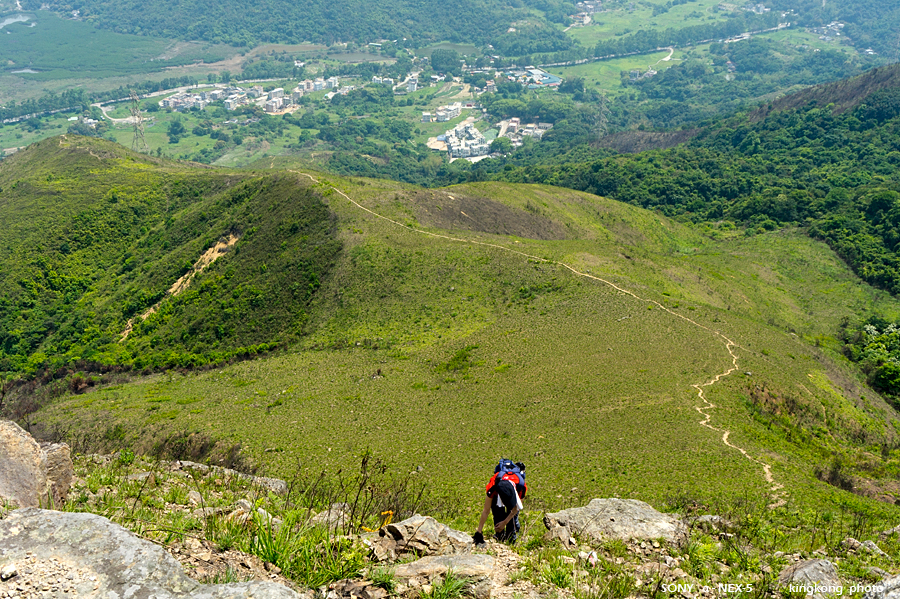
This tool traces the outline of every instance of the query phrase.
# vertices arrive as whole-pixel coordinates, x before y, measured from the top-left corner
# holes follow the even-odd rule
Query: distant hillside
[[[604,136],[598,140],[597,146],[612,149],[620,153],[638,153],[643,151],[668,149],[687,142],[699,133],[698,129],[683,130],[668,132],[634,131],[623,131]]]
[[[100,27],[126,33],[149,34],[165,37],[209,41],[252,46],[263,42],[294,43],[309,41],[328,44],[344,41],[373,42],[381,40],[400,40],[407,38],[425,46],[430,41],[448,40],[463,43],[487,43],[491,37],[505,31],[521,12],[516,3],[481,0],[464,0],[457,2],[394,0],[390,2],[368,2],[357,0],[339,0],[335,2],[266,0],[249,3],[226,1],[194,0],[178,3],[177,7],[161,0],[139,1],[90,0],[77,2],[54,0],[49,3],[51,9],[62,12],[78,9],[83,17],[94,22]],[[41,3],[36,0],[27,0],[22,4],[36,10]],[[547,7],[561,2],[541,2]]]
[[[855,108],[876,92],[900,88],[900,62],[870,70],[859,76],[835,82],[815,86],[797,93],[786,95],[750,113],[749,118],[751,122],[757,122],[765,118],[772,112],[798,109],[811,104],[821,108],[831,105],[833,114],[839,114]]]

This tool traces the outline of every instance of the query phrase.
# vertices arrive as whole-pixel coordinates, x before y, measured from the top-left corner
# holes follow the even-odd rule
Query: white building
[[[436,112],[436,121],[441,122],[446,122],[460,116],[462,107],[460,103],[457,102],[449,105],[439,107]]]
[[[267,96],[269,100],[284,98],[284,88],[275,88],[269,92]]]

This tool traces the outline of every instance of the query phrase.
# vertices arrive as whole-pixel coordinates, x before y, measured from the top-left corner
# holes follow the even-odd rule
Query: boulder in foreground
[[[298,594],[284,586],[269,582],[251,582],[216,585],[203,585],[189,578],[178,562],[164,550],[103,517],[86,513],[69,513],[30,508],[12,511],[0,524],[0,557],[6,563],[16,564],[18,573],[10,582],[20,585],[30,582],[37,589],[46,584],[61,585],[71,596],[87,598],[126,597],[151,597],[158,599],[299,599]]]
[[[681,542],[687,535],[687,527],[680,520],[671,515],[659,512],[646,503],[638,500],[612,498],[608,499],[598,499],[591,500],[587,506],[563,510],[559,512],[546,514],[544,520],[549,536],[564,541],[576,536],[586,537],[598,542],[610,539],[630,540],[661,539],[671,543]]]

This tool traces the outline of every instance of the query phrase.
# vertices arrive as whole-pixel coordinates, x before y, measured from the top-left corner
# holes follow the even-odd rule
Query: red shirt
[[[523,499],[527,491],[527,487],[517,474],[513,473],[505,473],[502,477],[498,478],[498,475],[494,475],[489,481],[486,486],[486,492],[489,497],[496,498],[498,492],[497,487],[497,483],[504,480],[510,481],[515,485],[518,496]]]

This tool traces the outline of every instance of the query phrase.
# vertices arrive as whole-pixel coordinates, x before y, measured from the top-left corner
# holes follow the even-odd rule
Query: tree
[[[172,144],[178,143],[181,136],[185,134],[185,128],[180,116],[179,116],[169,124],[167,132],[169,139],[169,143]]]
[[[432,52],[430,59],[432,68],[437,72],[459,75],[461,67],[459,53],[453,50],[437,49]]]
[[[510,139],[506,137],[498,137],[491,142],[490,146],[491,152],[497,152],[502,154],[506,154],[512,151],[512,143]]]

